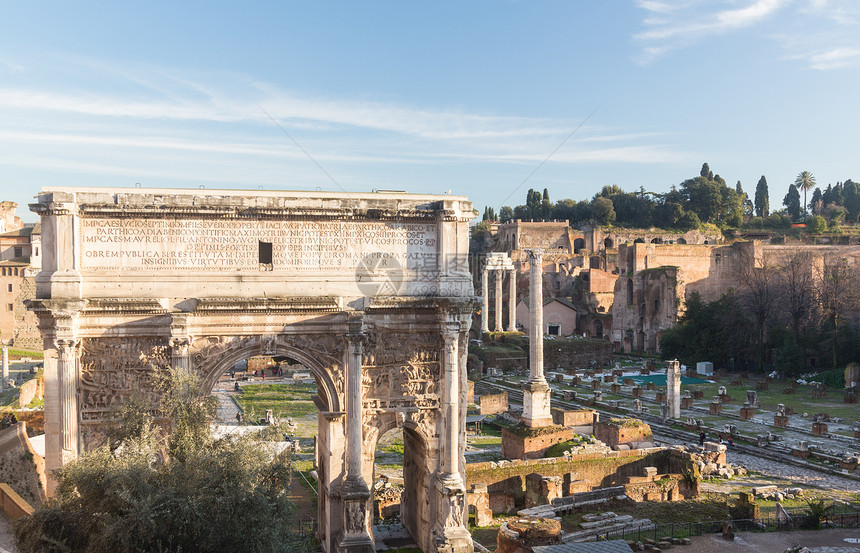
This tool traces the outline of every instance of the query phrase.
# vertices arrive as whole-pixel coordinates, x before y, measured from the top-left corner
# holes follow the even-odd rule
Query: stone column
[[[8,385],[9,375],[9,369],[8,348],[5,344],[2,348],[2,387],[6,387]]]
[[[347,423],[346,441],[347,449],[347,475],[342,487],[341,497],[343,502],[343,534],[338,546],[338,552],[361,553],[371,553],[375,551],[372,538],[369,532],[368,508],[371,495],[369,487],[362,474],[363,422],[362,411],[362,385],[361,370],[364,335],[361,331],[361,320],[350,321],[350,331],[346,336],[348,346],[346,367]]]
[[[77,355],[78,343],[71,339],[56,339],[56,346],[58,354],[57,361],[57,368],[60,408],[59,414],[61,458],[64,465],[78,456],[79,450],[79,433],[77,399]]]
[[[495,277],[495,326],[494,330],[497,332],[503,332],[502,316],[502,289],[503,269],[494,269]]]
[[[482,321],[482,333],[484,334],[489,333],[489,301],[488,278],[489,269],[485,266],[482,271],[482,286],[481,291],[483,296]]]
[[[171,363],[172,367],[188,371],[191,369],[188,351],[190,345],[190,341],[188,338],[180,337],[170,338],[170,344],[172,351]]]
[[[667,370],[667,396],[668,410],[667,414],[669,418],[676,419],[680,419],[681,413],[680,401],[681,393],[681,384],[680,363],[676,360],[668,361]]]
[[[543,361],[543,337],[544,333],[543,322],[542,262],[542,250],[527,250],[530,266],[530,380],[544,380]]]
[[[508,326],[507,330],[510,332],[515,332],[516,330],[516,270],[512,268],[507,271],[509,276],[509,292],[508,305],[509,313]]]
[[[445,324],[444,337],[443,384],[442,397],[440,402],[444,418],[444,433],[442,441],[441,471],[435,483],[437,503],[436,520],[433,529],[433,538],[438,552],[453,553],[471,553],[473,549],[471,536],[464,524],[464,519],[467,515],[465,488],[459,465],[459,447],[460,437],[459,402],[460,360],[458,344],[460,336],[460,322],[450,321]]]
[[[542,274],[542,249],[526,250],[529,257],[530,267],[530,331],[529,335],[530,359],[530,377],[524,388],[523,412],[522,419],[526,426],[533,427],[539,427],[553,425],[552,420],[550,402],[551,391],[544,377],[543,364],[543,311]]]

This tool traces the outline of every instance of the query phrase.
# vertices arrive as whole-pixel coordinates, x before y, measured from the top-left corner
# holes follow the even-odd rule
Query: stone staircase
[[[648,519],[637,519],[630,515],[618,515],[612,512],[589,514],[583,516],[583,522],[579,523],[582,530],[566,534],[562,538],[563,543],[568,543],[590,541],[596,536],[609,533],[615,534],[624,531],[643,531],[653,529],[655,525]]]

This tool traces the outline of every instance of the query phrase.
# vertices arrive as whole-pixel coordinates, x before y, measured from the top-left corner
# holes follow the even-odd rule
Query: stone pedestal
[[[632,395],[634,399],[638,399],[642,398],[644,393],[641,387],[637,386],[632,389]]]
[[[718,397],[720,397],[720,402],[724,404],[731,403],[732,399],[728,394],[722,394]]]
[[[819,436],[823,436],[828,434],[828,425],[823,422],[813,422],[812,427],[812,431],[813,435]]]
[[[692,395],[694,399],[703,399],[704,397],[704,391],[700,389],[696,389],[692,390]]]
[[[769,383],[766,381],[756,382],[756,389],[761,391],[765,391],[769,389]]]
[[[611,387],[611,393],[615,394],[619,394],[621,391],[621,385],[619,384],[612,384]]]
[[[524,395],[522,421],[526,426],[533,427],[547,426],[552,424],[551,406],[551,391],[547,383],[542,380],[527,382],[523,390]]]
[[[827,397],[826,389],[816,388],[812,390],[812,397],[815,399],[823,399]]]
[[[843,397],[843,403],[850,404],[855,404],[858,402],[858,398],[857,394],[852,391],[848,391]]]
[[[432,532],[436,552],[443,553],[473,553],[473,545],[470,533],[464,525],[464,519],[467,515],[466,496],[463,484],[458,473],[449,475],[442,475],[436,482],[436,491],[438,510],[437,522]]]
[[[646,385],[646,389],[650,391],[656,390],[656,384],[653,382],[647,382]]]
[[[575,386],[577,386],[581,384],[582,380],[580,376],[573,376],[573,378],[571,380],[571,384]]]
[[[774,426],[778,427],[783,428],[788,426],[789,418],[783,415],[774,415]]]
[[[722,403],[718,402],[712,402],[711,404],[710,402],[709,410],[710,414],[714,415],[718,415],[721,413],[722,407]]]
[[[744,420],[744,421],[752,419],[755,413],[755,409],[748,405],[744,405],[740,410],[740,420]]]
[[[681,400],[681,408],[684,409],[689,409],[693,408],[694,404],[694,399],[691,397],[682,397]]]
[[[595,379],[591,381],[591,388],[592,390],[596,390],[600,389],[601,385],[601,384],[600,380],[596,379]]]
[[[655,397],[655,401],[658,403],[662,403],[666,402],[667,398],[667,395],[665,391],[658,391]]]

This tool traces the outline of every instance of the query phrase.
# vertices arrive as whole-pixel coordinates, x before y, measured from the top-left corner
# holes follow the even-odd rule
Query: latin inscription
[[[437,233],[435,224],[372,222],[241,221],[239,221],[82,218],[80,222],[81,264],[83,270],[155,271],[168,270],[231,271],[260,269],[259,242],[272,243],[272,270],[353,270],[371,267],[376,270],[399,269],[436,272],[437,263]]]

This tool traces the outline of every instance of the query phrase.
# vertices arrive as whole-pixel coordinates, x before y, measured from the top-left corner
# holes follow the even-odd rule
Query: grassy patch
[[[12,358],[29,357],[33,359],[43,359],[43,352],[39,351],[32,350],[18,349],[8,348],[8,355]]]
[[[297,418],[316,413],[317,409],[311,398],[316,392],[316,386],[312,384],[255,384],[242,386],[242,393],[234,396],[246,413],[246,420],[250,421],[263,416],[267,409],[271,409],[276,417],[293,417]]]

